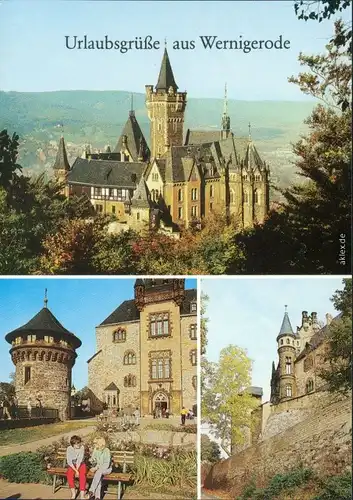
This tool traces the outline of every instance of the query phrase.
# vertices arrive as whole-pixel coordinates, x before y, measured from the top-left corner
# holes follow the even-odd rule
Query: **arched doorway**
[[[152,411],[155,412],[162,414],[160,416],[164,415],[165,411],[170,409],[169,404],[169,398],[166,393],[162,392],[158,392],[153,396],[152,405]]]

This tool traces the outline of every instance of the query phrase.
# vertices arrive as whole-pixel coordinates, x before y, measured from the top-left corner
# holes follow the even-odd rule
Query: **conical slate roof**
[[[58,336],[71,342],[75,348],[80,347],[82,343],[75,335],[67,330],[55,317],[47,307],[43,307],[29,322],[7,334],[5,337],[6,341],[10,343],[18,336],[27,333],[43,332],[49,335]]]
[[[176,91],[179,89],[175,81],[168,54],[166,48],[165,48],[163,57],[160,70],[158,81],[156,86],[156,90],[163,90],[167,91],[171,87]]]
[[[135,116],[134,111],[130,111],[128,119],[120,136],[114,151],[116,153],[120,152],[123,148],[124,135],[126,138],[126,144],[127,148],[131,155],[134,162],[138,161],[140,155],[141,145],[143,150],[143,161],[146,161],[150,155],[150,151],[148,147],[145,139],[141,129]]]
[[[53,169],[62,169],[66,171],[70,171],[70,166],[68,160],[65,145],[64,139],[62,136],[60,139],[59,146],[54,164]]]
[[[292,328],[289,317],[287,312],[285,312],[281,327],[277,339],[285,335],[290,335],[296,337],[297,337]]]

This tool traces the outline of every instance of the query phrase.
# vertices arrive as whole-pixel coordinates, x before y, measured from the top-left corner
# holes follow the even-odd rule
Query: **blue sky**
[[[294,1],[209,1],[205,2],[191,1],[184,2],[170,1],[116,1],[0,0],[0,86],[2,90],[30,91],[73,90],[125,90],[143,93],[145,84],[156,84],[164,45],[163,40],[167,37],[170,56],[176,80],[181,91],[187,90],[190,97],[223,97],[224,81],[228,82],[229,98],[244,100],[301,100],[306,98],[295,85],[287,83],[287,77],[299,73],[298,52],[311,53],[321,52],[332,34],[333,19],[320,24],[316,21],[306,22],[297,20],[294,11]],[[109,51],[69,50],[65,48],[65,36],[77,36],[81,39],[85,34],[92,39],[100,39],[106,35],[113,40],[128,40],[149,35],[163,43],[158,51],[131,51],[123,55],[114,50]],[[289,50],[256,51],[249,54],[231,50],[204,50],[198,36],[215,35],[222,39],[238,39],[241,34],[244,39],[277,39],[280,34],[291,42]],[[172,43],[176,40],[196,40],[196,50],[172,50]],[[343,17],[350,18],[347,9]]]
[[[80,389],[87,384],[88,376],[87,360],[95,353],[95,327],[99,324],[125,300],[133,299],[135,279],[58,279],[54,278],[46,279],[4,279],[0,278],[0,316],[1,320],[0,341],[0,381],[8,381],[9,374],[15,370],[9,354],[10,345],[3,339],[7,333],[28,322],[43,307],[44,289],[48,288],[48,307],[65,328],[74,333],[81,339],[82,345],[77,351],[78,356],[73,371],[73,382],[76,388]],[[196,288],[196,279],[186,279],[186,288]]]
[[[286,304],[293,329],[301,324],[301,312],[306,309],[309,313],[314,311],[318,313],[318,320],[325,322],[325,313],[335,314],[334,308],[330,298],[337,289],[343,289],[342,279],[337,277],[279,278],[264,278],[202,279],[201,290],[209,296],[209,302],[206,315],[209,319],[207,358],[212,361],[218,361],[219,353],[221,349],[231,344],[247,349],[248,355],[253,361],[253,385],[263,387],[264,391],[263,403],[269,399],[272,361],[277,362],[277,351],[276,338],[280,329]]]

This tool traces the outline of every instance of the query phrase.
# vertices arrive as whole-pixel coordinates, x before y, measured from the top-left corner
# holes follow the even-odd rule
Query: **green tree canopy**
[[[328,349],[326,359],[330,367],[322,369],[318,374],[327,382],[328,388],[331,392],[339,392],[345,394],[352,390],[352,278],[343,279],[344,289],[336,291],[331,299],[336,309],[341,313],[340,318],[332,322],[329,327]]]
[[[221,446],[227,454],[231,454],[232,447],[237,444],[243,444],[245,439],[244,430],[248,428],[252,429],[254,422],[252,412],[259,404],[248,391],[251,383],[251,372],[252,362],[248,357],[246,351],[236,346],[231,345],[221,350],[218,364],[202,359],[201,367],[202,418],[211,425],[210,432],[217,438],[221,438]]]

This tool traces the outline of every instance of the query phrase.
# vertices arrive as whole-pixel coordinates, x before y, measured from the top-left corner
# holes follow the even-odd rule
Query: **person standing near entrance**
[[[181,412],[181,425],[185,425],[185,422],[186,416],[188,412],[183,405]]]
[[[134,413],[135,420],[135,424],[137,427],[140,423],[139,421],[140,419],[140,412],[138,408],[137,407]]]
[[[31,418],[32,414],[32,405],[31,400],[29,397],[27,404],[28,418],[32,419]]]
[[[6,395],[3,402],[3,418],[7,417],[6,418],[10,420],[11,420],[10,407],[11,405],[8,397]]]

